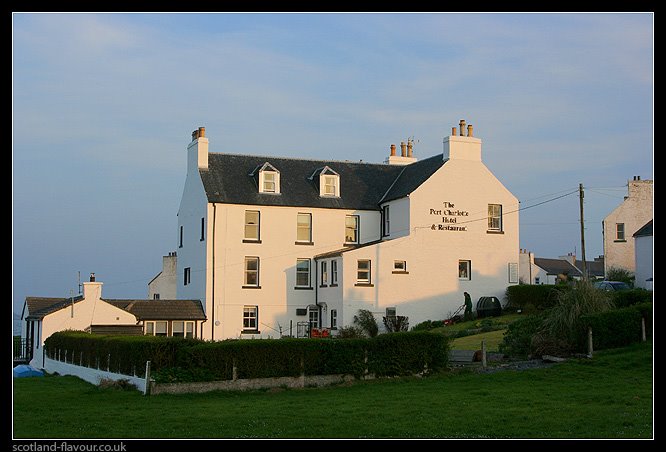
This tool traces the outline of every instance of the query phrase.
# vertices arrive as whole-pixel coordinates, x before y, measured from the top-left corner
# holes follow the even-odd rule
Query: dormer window
[[[256,167],[249,175],[254,178],[259,189],[259,193],[263,193],[280,194],[280,172],[273,166],[270,163],[266,162],[264,164]]]
[[[340,179],[338,174],[328,166],[326,166],[315,171],[310,178],[312,180],[318,183],[321,197],[340,197]]]

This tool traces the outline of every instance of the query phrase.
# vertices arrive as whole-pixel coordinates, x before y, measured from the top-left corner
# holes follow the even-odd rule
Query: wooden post
[[[487,366],[486,346],[486,344],[485,339],[483,339],[482,342],[482,367],[485,369]]]
[[[592,358],[593,356],[593,337],[592,328],[590,327],[588,327],[588,358]]]
[[[646,342],[646,328],[645,317],[642,317],[641,322],[641,326],[642,342]]]
[[[369,373],[368,366],[368,354],[367,350],[368,349],[364,350],[364,363],[365,367],[364,372],[364,379],[368,374]]]
[[[107,356],[107,371],[110,371],[110,366],[111,356],[109,353]]]
[[[151,361],[146,361],[145,380],[145,386],[144,395],[149,395],[150,393],[151,372]]]
[[[238,375],[236,361],[236,357],[232,358],[232,380],[235,381],[238,379]]]

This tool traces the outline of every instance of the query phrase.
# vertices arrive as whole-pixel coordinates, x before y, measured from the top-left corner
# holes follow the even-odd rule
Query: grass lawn
[[[454,339],[451,343],[451,348],[458,350],[481,350],[482,340],[486,340],[486,351],[495,352],[499,350],[499,344],[503,341],[505,330],[497,330],[463,337]]]
[[[136,391],[98,388],[73,377],[22,378],[13,380],[14,403],[13,433],[17,438],[286,438],[653,438],[653,391],[652,342],[598,353],[593,360],[574,360],[543,369],[489,373],[450,372],[426,378],[385,379],[317,389],[288,390],[176,395],[143,396]]]

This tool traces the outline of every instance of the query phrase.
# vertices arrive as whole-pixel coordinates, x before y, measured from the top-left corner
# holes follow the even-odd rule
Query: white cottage
[[[456,128],[444,140],[444,152],[419,161],[413,155],[411,143],[401,145],[401,156],[392,145],[391,154],[383,164],[214,153],[210,153],[204,127],[194,131],[188,149],[187,176],[178,215],[178,298],[203,299],[208,322],[202,331],[206,339],[301,336],[314,327],[335,333],[336,329],[350,324],[358,309],[369,309],[378,316],[407,315],[412,325],[428,319],[444,319],[464,302],[463,292],[468,291],[475,300],[484,295],[502,298],[508,285],[518,283],[518,201],[481,161],[481,140],[472,136],[472,128],[461,121],[459,135]]]

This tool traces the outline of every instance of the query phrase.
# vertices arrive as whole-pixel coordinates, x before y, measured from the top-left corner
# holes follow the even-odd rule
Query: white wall
[[[85,381],[95,385],[99,385],[102,379],[108,379],[116,381],[124,379],[136,386],[138,390],[145,394],[146,390],[146,379],[141,377],[129,376],[112,372],[76,365],[55,360],[46,357],[43,364],[37,368],[42,368],[49,373],[57,373],[60,375],[70,375],[78,377]]]
[[[154,278],[149,284],[148,299],[154,299],[155,295],[159,293],[159,298],[163,300],[173,299],[177,299],[177,256],[173,255],[169,255],[167,256],[163,256],[163,263],[162,270],[159,275]]]
[[[654,250],[653,236],[641,236],[634,238],[635,242],[635,287],[643,288],[651,290],[653,289],[653,281],[645,281],[650,278],[653,278],[653,248]]]
[[[606,217],[603,222],[604,254],[604,263],[606,273],[611,267],[622,268],[635,272],[635,254],[633,234],[644,225],[653,218],[653,180],[648,180],[628,181],[628,195],[623,202]],[[625,241],[616,241],[616,223],[625,223]]]

